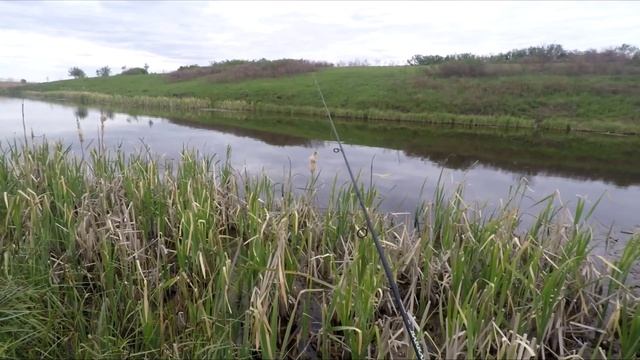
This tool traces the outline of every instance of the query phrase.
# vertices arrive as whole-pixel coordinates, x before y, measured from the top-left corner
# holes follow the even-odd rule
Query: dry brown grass
[[[584,58],[576,58],[560,62],[535,62],[507,64],[502,64],[478,62],[452,62],[430,67],[426,71],[427,75],[437,76],[446,78],[453,77],[476,77],[509,76],[532,74],[565,75],[569,76],[590,75],[636,75],[640,74],[640,65],[629,60],[617,59],[612,60],[600,59],[592,60]]]
[[[154,159],[147,154],[110,153],[102,147],[81,160],[72,156],[63,144],[14,145],[0,154],[0,319],[0,358],[94,358],[224,358],[287,359],[314,358],[388,359],[412,357],[405,331],[392,303],[373,242],[357,235],[363,220],[351,188],[335,188],[324,210],[315,205],[317,182],[312,175],[302,193],[295,192],[291,180],[276,184],[265,176],[244,176],[229,165],[229,156],[219,159],[185,151],[175,164]],[[441,187],[409,217],[376,211],[378,195],[372,187],[364,192],[365,203],[380,234],[406,306],[415,317],[428,358],[467,359],[590,359],[639,358],[640,302],[632,290],[631,273],[640,260],[640,237],[630,238],[619,258],[604,258],[589,250],[595,245],[586,222],[592,211],[579,200],[573,212],[553,206],[560,200],[556,193],[541,201],[542,209],[529,229],[521,231],[519,206],[526,183],[522,183],[493,215],[484,216],[483,208],[464,202],[463,187],[447,194]]]
[[[177,81],[190,80],[195,78],[204,77],[215,82],[230,82],[261,78],[273,78],[287,76],[315,71],[321,68],[333,66],[329,63],[304,60],[286,59],[274,60],[272,61],[263,59],[256,61],[245,61],[237,60],[215,63],[209,66],[199,66],[195,65],[183,67],[167,75],[171,80]]]
[[[24,84],[19,82],[7,81],[0,81],[0,89],[12,88],[22,86],[26,84]]]

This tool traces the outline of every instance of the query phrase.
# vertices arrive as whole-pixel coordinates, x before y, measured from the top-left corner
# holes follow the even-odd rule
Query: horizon
[[[480,57],[490,57],[506,53],[509,51],[551,45],[560,45],[565,50],[569,52],[582,52],[592,50],[598,51],[613,50],[625,44],[617,44],[603,47],[598,49],[594,48],[582,49],[569,49],[559,44],[537,44],[518,49],[511,49],[499,52],[482,54],[474,53],[467,53]],[[414,66],[410,64],[408,58],[404,63],[380,64],[371,63],[366,59],[355,59],[351,63],[343,61],[336,63],[329,62],[330,66],[339,67],[361,66],[374,67],[380,66],[385,67],[389,66],[393,67]],[[288,58],[272,59],[268,59],[263,57],[252,59],[224,59],[219,62],[232,61],[243,61],[254,62],[262,60],[272,61],[279,60],[294,60],[323,61],[312,59],[292,59]],[[213,61],[208,64],[185,64],[181,65],[177,68],[162,72],[149,72],[149,74],[165,74],[179,70],[179,67],[185,66],[192,66],[194,65],[204,67],[213,65]],[[0,83],[19,83],[27,79],[21,78],[4,78],[0,77]],[[68,76],[65,79],[40,81],[41,82],[27,81],[29,83],[39,83],[61,81],[74,79],[74,77]],[[466,54],[464,52],[452,54],[414,54],[421,55],[442,56]],[[119,73],[112,72],[117,69],[111,69],[112,73],[109,76],[119,75],[126,70],[130,70],[132,68],[125,68]],[[86,78],[101,77],[94,73],[86,72]],[[626,44],[635,47],[635,44]]]

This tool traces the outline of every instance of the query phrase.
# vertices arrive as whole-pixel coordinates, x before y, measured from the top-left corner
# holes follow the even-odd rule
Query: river
[[[393,124],[340,121],[337,126],[343,137],[347,156],[365,186],[374,185],[378,190],[381,210],[400,214],[413,213],[420,202],[431,198],[439,180],[449,191],[462,183],[465,187],[464,198],[470,204],[478,204],[489,212],[509,197],[509,191],[523,181],[526,185],[526,195],[521,205],[524,224],[530,222],[542,206],[532,206],[539,200],[552,193],[558,193],[557,202],[572,210],[580,196],[591,206],[602,196],[590,222],[596,237],[602,239],[611,229],[611,242],[626,238],[640,227],[640,143],[638,137],[622,137],[555,133],[551,134],[491,129],[461,129],[445,127],[418,127],[405,124]],[[309,180],[309,156],[317,150],[318,196],[321,207],[335,179],[339,185],[347,182],[348,178],[341,154],[335,151],[336,146],[325,119],[306,119],[283,115],[235,114],[210,111],[204,111],[186,114],[161,114],[145,115],[139,112],[114,111],[63,103],[0,97],[0,140],[5,146],[8,141],[22,141],[24,134],[21,112],[24,101],[26,135],[37,141],[45,137],[50,141],[62,141],[79,154],[80,149],[96,145],[101,135],[107,148],[119,147],[128,152],[149,149],[154,155],[167,159],[177,159],[184,148],[195,149],[204,154],[217,154],[219,160],[224,160],[227,147],[231,147],[231,162],[237,170],[253,174],[263,172],[277,182],[290,173],[297,188],[303,189]]]

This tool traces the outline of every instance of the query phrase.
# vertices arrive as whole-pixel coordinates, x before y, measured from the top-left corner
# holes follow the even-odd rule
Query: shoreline
[[[4,94],[9,97],[21,97],[59,101],[64,100],[89,105],[121,106],[173,111],[184,110],[210,111],[214,109],[227,112],[248,112],[258,114],[279,114],[324,117],[326,114],[324,108],[304,106],[287,106],[264,103],[251,103],[240,100],[225,100],[215,101],[206,98],[192,97],[170,97],[137,95],[133,96],[113,95],[104,93],[81,91],[36,91],[28,90]],[[593,128],[580,127],[563,120],[547,120],[537,123],[533,120],[508,116],[491,116],[432,113],[411,113],[392,111],[384,111],[375,109],[361,110],[333,108],[331,112],[332,117],[343,120],[376,121],[390,124],[399,123],[406,123],[430,126],[447,126],[467,128],[524,129],[563,132],[591,133],[595,134],[617,136],[640,136],[640,131],[624,130],[614,130],[606,124],[600,124]]]

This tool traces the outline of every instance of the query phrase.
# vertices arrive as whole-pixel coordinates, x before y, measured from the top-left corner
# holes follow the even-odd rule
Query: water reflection
[[[594,214],[594,223],[606,232],[613,223],[615,236],[620,236],[620,231],[631,231],[640,224],[640,185],[640,145],[635,137],[624,138],[588,137],[580,135],[507,133],[488,130],[424,129],[389,127],[383,124],[339,123],[339,128],[350,160],[365,184],[373,183],[380,192],[383,210],[397,212],[414,211],[424,199],[430,198],[441,175],[444,186],[451,188],[466,183],[466,200],[482,202],[489,208],[498,206],[509,195],[509,188],[523,178],[527,178],[529,190],[522,207],[525,213],[536,214],[540,207],[533,206],[536,201],[557,190],[566,204],[574,206],[577,195],[584,196],[591,205],[604,193],[604,198]],[[70,144],[79,153],[88,145],[104,144],[107,148],[119,147],[126,151],[135,151],[144,146],[160,157],[176,159],[184,148],[198,149],[202,152],[224,156],[228,145],[232,148],[232,162],[237,169],[254,173],[262,171],[276,181],[291,172],[295,187],[304,189],[310,179],[310,156],[315,152],[314,172],[318,177],[318,199],[321,204],[328,195],[335,178],[340,185],[349,181],[340,155],[334,153],[330,130],[325,121],[249,116],[223,116],[219,114],[185,114],[168,116],[173,120],[138,114],[127,114],[25,100],[26,125],[38,135]],[[0,98],[0,139],[5,140],[22,137],[22,126],[20,112],[21,100]]]
[[[214,130],[243,137],[247,137],[259,140],[267,144],[277,146],[292,146],[315,147],[320,146],[325,142],[320,140],[314,140],[292,135],[253,129],[239,127],[235,127],[231,125],[219,124],[209,124],[205,125],[193,122],[183,122],[180,124],[184,124],[196,129]]]
[[[499,169],[529,175],[548,175],[577,178],[583,180],[600,180],[622,186],[640,184],[640,136],[616,137],[606,135],[551,133],[524,131],[466,128],[403,127],[349,121],[338,124],[343,139],[350,143],[390,149],[402,150],[405,154],[434,162],[444,167],[468,171],[477,163]],[[242,115],[232,117],[199,113],[197,114],[164,115],[179,124],[205,124],[205,128],[236,133],[254,131],[250,136],[269,142],[277,133],[307,139],[332,140],[331,131],[326,120]],[[274,145],[288,145],[285,143],[270,143]]]
[[[87,118],[88,114],[88,109],[85,107],[78,107],[74,112],[74,114],[77,118],[82,119],[83,119]]]

